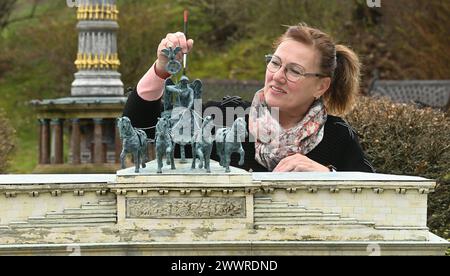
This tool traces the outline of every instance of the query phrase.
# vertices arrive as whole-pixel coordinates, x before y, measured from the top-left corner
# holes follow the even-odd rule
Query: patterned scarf
[[[298,153],[305,155],[315,148],[323,140],[324,130],[324,126],[327,118],[327,114],[322,99],[314,101],[304,118],[293,127],[289,129],[283,129],[279,123],[277,110],[269,108],[265,102],[263,90],[260,90],[255,94],[250,112],[249,129],[255,140],[255,159],[262,165],[272,172],[281,160],[288,156]]]

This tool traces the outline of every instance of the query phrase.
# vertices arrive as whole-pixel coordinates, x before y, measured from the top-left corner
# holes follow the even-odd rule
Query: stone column
[[[40,131],[39,152],[39,164],[49,164],[50,162],[50,135],[49,120],[47,119],[39,119],[40,127]]]
[[[120,163],[120,156],[122,148],[122,142],[120,138],[120,134],[116,123],[115,125],[115,163]]]
[[[52,129],[52,149],[51,164],[63,164],[63,129],[62,120],[60,119],[52,119],[50,124]]]
[[[79,118],[72,119],[72,129],[71,144],[72,160],[72,164],[76,165],[81,163],[81,151],[80,146],[81,141],[80,136],[80,125],[79,120]]]
[[[117,48],[117,30],[120,28],[117,22],[119,12],[116,4],[116,0],[79,0],[77,15],[78,22],[77,26],[78,34],[78,52],[75,64],[78,70],[75,74],[75,79],[72,84],[71,93],[72,96],[123,96],[123,84],[121,80],[121,74],[117,71],[120,65]]]
[[[105,163],[104,157],[103,144],[103,133],[102,129],[103,125],[103,119],[99,118],[95,118],[93,119],[94,123],[94,150],[93,163],[97,164],[101,164]]]

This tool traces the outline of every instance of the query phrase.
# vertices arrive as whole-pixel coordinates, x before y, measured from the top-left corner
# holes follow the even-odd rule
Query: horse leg
[[[170,165],[171,163],[170,159],[170,155],[168,153],[167,155],[168,151],[166,147],[166,156],[165,154],[166,158],[166,165]]]
[[[135,173],[139,173],[140,163],[139,156],[140,158],[139,150],[136,150],[133,154],[135,165]]]
[[[211,173],[210,164],[210,157],[212,149],[212,144],[210,145],[208,145],[204,154],[205,162],[205,168],[207,172],[207,173]]]
[[[187,161],[186,162],[185,151],[185,145],[180,144],[180,152],[181,158],[180,163],[186,163]]]
[[[175,170],[176,169],[174,159],[174,146],[173,144],[170,148],[170,152],[169,152],[171,160],[171,170]]]
[[[163,156],[159,150],[158,150],[156,155],[158,165],[157,172],[158,173],[162,173],[163,161]]]
[[[224,167],[226,168],[225,172],[228,173],[230,172],[230,168],[229,168],[231,161],[232,150],[230,145],[229,144],[225,144],[224,148],[224,152],[223,156],[224,160]]]
[[[219,158],[219,163],[222,167],[224,166],[223,149],[223,144],[221,143],[217,143],[216,141],[216,151],[217,155]]]
[[[225,165],[226,169],[225,172],[228,173],[230,172],[230,166],[229,168],[231,161],[231,154],[228,155],[227,153],[225,156]]]
[[[142,168],[146,168],[146,162],[148,162],[148,146],[147,142],[145,142],[146,144],[141,148],[142,164]]]
[[[240,159],[240,160],[238,164],[240,165],[238,166],[243,166],[244,164],[245,151],[243,150],[242,143],[239,149]]]
[[[167,165],[171,165],[172,164],[171,161],[171,147],[167,147],[165,150],[166,162]]]
[[[200,146],[197,150],[197,154],[199,157],[199,168],[201,169],[203,168],[204,160],[204,155],[202,150],[202,146]]]
[[[126,153],[124,147],[123,148],[120,155],[121,164],[121,168],[124,169],[125,169],[125,161]]]
[[[192,162],[191,169],[195,169],[196,167],[196,144],[194,143],[191,144],[192,148]]]
[[[142,148],[140,148],[138,152],[139,156],[139,167],[145,168],[145,162],[144,153]]]
[[[208,158],[205,158],[205,168],[207,173],[211,173],[210,164],[210,158],[206,157]]]

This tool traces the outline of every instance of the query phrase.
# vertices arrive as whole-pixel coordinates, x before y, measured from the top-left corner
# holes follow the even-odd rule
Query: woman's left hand
[[[316,162],[301,154],[298,153],[287,157],[281,160],[277,166],[272,172],[330,172],[329,168],[326,167]]]

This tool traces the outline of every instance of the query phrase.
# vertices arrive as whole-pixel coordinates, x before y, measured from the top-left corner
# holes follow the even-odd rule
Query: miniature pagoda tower
[[[55,99],[36,100],[32,102],[36,109],[40,126],[39,135],[39,164],[34,172],[56,173],[97,172],[114,172],[118,167],[119,158],[121,147],[115,123],[115,119],[121,115],[126,100],[120,74],[118,70],[120,63],[117,49],[118,11],[115,0],[79,0],[77,7],[78,54],[75,61],[75,65],[78,71],[72,84],[70,97]],[[68,154],[64,155],[64,148],[70,149]],[[65,142],[70,145],[63,146]]]

